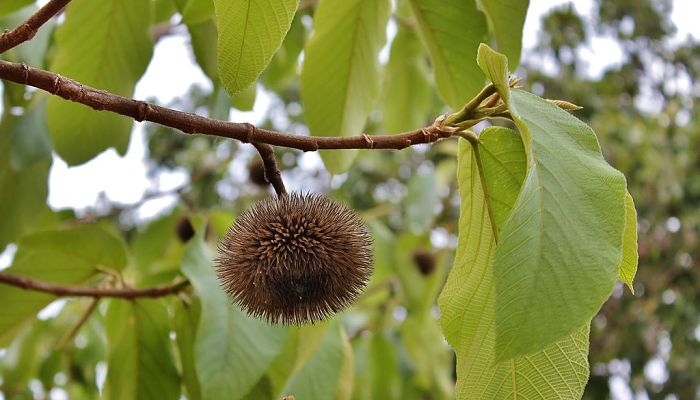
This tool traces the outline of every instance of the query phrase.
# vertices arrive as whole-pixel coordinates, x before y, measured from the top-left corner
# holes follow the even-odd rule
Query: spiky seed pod
[[[222,286],[237,303],[251,315],[264,318],[273,323],[298,324],[319,321],[344,308],[354,301],[365,286],[372,272],[372,243],[367,229],[354,212],[344,206],[321,195],[292,193],[258,202],[238,218],[219,247],[219,255],[216,261],[217,275]]]
[[[255,158],[248,166],[249,173],[249,177],[250,181],[259,186],[265,188],[267,188],[270,184],[267,180],[265,176],[265,168],[263,163],[259,158]]]
[[[431,252],[420,249],[414,251],[413,259],[421,273],[426,276],[431,274],[435,270],[436,262],[435,255]]]
[[[182,243],[186,243],[188,241],[193,237],[195,232],[193,227],[188,217],[184,216],[177,221],[176,227],[176,233],[178,237]]]

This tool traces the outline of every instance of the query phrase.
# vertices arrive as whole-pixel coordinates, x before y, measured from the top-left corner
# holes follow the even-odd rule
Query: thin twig
[[[92,298],[89,305],[82,314],[79,320],[73,327],[59,342],[58,348],[68,348],[68,345],[76,335],[82,327],[88,320],[96,308],[99,302],[99,298]]]
[[[254,142],[253,145],[258,151],[264,167],[264,177],[273,187],[277,195],[278,196],[282,196],[287,194],[275,156],[273,147],[267,144]]]
[[[105,297],[116,298],[133,299],[145,297],[150,298],[156,298],[175,294],[189,286],[190,282],[187,279],[173,284],[143,289],[129,288],[102,288],[70,286],[54,284],[25,277],[8,274],[4,272],[0,272],[0,283],[21,288],[23,289],[48,293],[56,296],[104,298]]]
[[[6,30],[0,37],[0,54],[19,45],[24,42],[32,39],[36,34],[39,28],[55,15],[59,13],[71,0],[51,0],[45,5],[32,15],[24,22],[13,30]]]
[[[40,89],[74,102],[81,103],[99,111],[105,110],[130,117],[137,121],[148,121],[180,130],[188,134],[199,133],[214,136],[235,139],[245,143],[255,142],[307,151],[315,151],[321,149],[403,149],[414,145],[430,143],[450,137],[455,130],[438,121],[430,126],[394,135],[361,135],[340,137],[336,136],[310,137],[279,132],[258,128],[248,123],[227,122],[170,109],[146,102],[127,98],[87,86],[54,73],[25,65],[0,60],[0,78]]]

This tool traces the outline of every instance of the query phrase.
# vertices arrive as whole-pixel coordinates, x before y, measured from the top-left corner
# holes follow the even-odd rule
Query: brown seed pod
[[[435,255],[431,252],[422,249],[414,250],[413,259],[422,274],[426,276],[431,274],[435,270],[436,262]]]
[[[263,163],[259,158],[255,158],[248,166],[249,173],[249,177],[250,181],[259,186],[265,188],[269,187],[269,183],[265,176],[265,168]]]
[[[194,236],[195,232],[193,227],[188,217],[184,216],[177,221],[176,227],[176,233],[178,237],[182,243],[186,243],[188,241]]]
[[[219,247],[219,255],[216,261],[217,275],[222,286],[237,303],[251,315],[264,318],[273,323],[298,324],[319,321],[344,308],[354,301],[365,286],[372,272],[372,245],[370,236],[366,228],[353,211],[344,206],[321,195],[292,193],[258,202],[238,218]]]

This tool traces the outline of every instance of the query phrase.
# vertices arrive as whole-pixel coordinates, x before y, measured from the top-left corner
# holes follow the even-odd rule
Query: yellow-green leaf
[[[74,0],[68,5],[64,23],[57,29],[56,38],[57,54],[50,70],[85,84],[123,96],[131,97],[135,84],[144,72],[152,54],[152,40],[150,34],[150,2],[141,0]],[[47,102],[47,121],[55,150],[68,164],[74,165],[86,162],[107,148],[114,147],[121,155],[126,152],[133,120],[113,113],[98,112],[88,107],[53,96]]]
[[[638,262],[637,239],[637,216],[632,196],[627,192],[625,199],[626,220],[623,243],[623,258],[620,267],[620,280],[625,283],[634,295],[633,281],[637,271]]]
[[[461,198],[458,247],[453,267],[439,300],[441,315],[440,321],[447,340],[455,350],[457,357],[456,399],[580,399],[588,376],[588,323],[548,347],[531,354],[500,362],[496,359],[496,319],[495,308],[496,298],[494,276],[494,251],[496,247],[495,232],[489,213],[494,212],[493,221],[503,221],[513,205],[525,173],[525,159],[514,149],[523,148],[519,136],[509,128],[489,128],[482,132],[478,148],[483,178],[487,182],[500,182],[498,202],[503,201],[503,207],[492,209],[494,198],[487,193],[497,187],[490,185],[483,187],[475,151],[468,142],[460,140],[458,176]]]
[[[386,40],[385,31],[389,16],[390,4],[389,0],[321,0],[316,9],[314,21],[314,30],[305,47],[304,60],[301,79],[301,92],[304,108],[304,114],[311,133],[318,136],[345,136],[361,134],[379,92],[379,67],[378,54]],[[341,173],[351,166],[356,151],[334,151],[320,152],[327,169],[332,173]]]
[[[419,31],[429,51],[432,63],[435,80],[438,91],[445,102],[454,109],[458,109],[483,87],[483,77],[475,61],[479,43],[486,39],[487,31],[487,24],[483,14],[477,9],[475,0],[410,0],[412,9],[418,23]]]
[[[506,55],[513,70],[519,65],[522,43],[522,33],[529,4],[529,0],[478,0],[481,9],[487,17],[492,33],[496,40],[500,52]]]
[[[218,62],[220,78],[229,93],[233,95],[253,84],[270,61],[274,54],[280,46],[290,26],[296,10],[299,0],[214,0],[215,11],[218,33]]]
[[[542,349],[563,338],[591,320],[611,293],[619,276],[625,221],[626,178],[604,160],[595,134],[588,126],[565,111],[535,95],[507,87],[507,58],[482,44],[479,53],[479,63],[484,71],[497,86],[501,97],[506,103],[522,138],[527,162],[527,173],[521,190],[511,213],[498,236],[499,241],[494,253],[496,300],[497,348],[499,360],[505,360]]]

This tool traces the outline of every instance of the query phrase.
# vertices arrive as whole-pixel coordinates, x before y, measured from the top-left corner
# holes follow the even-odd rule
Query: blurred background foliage
[[[584,398],[597,399],[635,394],[643,398],[700,398],[700,250],[700,126],[698,97],[700,93],[700,45],[690,39],[673,44],[670,0],[597,0],[594,15],[581,16],[569,5],[545,14],[537,48],[524,54],[518,73],[526,87],[542,97],[564,99],[585,108],[574,113],[595,129],[607,160],[625,174],[638,211],[640,256],[634,296],[620,285],[591,324],[591,376]],[[276,149],[289,190],[325,191],[356,209],[369,224],[375,239],[375,273],[365,295],[341,318],[354,359],[353,398],[441,399],[453,397],[454,357],[441,336],[435,302],[453,259],[459,207],[456,179],[456,140],[400,151],[362,151],[348,172],[330,177],[315,154]],[[190,137],[160,126],[147,126],[148,168],[154,178],[165,171],[187,173],[187,184],[165,193],[148,191],[140,203],[125,205],[104,200],[91,209],[51,211],[45,203],[14,205],[0,195],[0,206],[19,208],[11,215],[32,223],[3,221],[0,236],[2,248],[18,236],[14,226],[30,231],[94,222],[127,244],[131,262],[117,275],[137,288],[170,283],[178,275],[185,245],[197,230],[215,244],[238,213],[272,192],[261,176],[261,166],[251,148],[235,142],[200,136]],[[104,321],[111,301],[61,300],[13,331],[0,332],[0,387],[4,398],[96,398],[105,378],[110,335]],[[370,117],[368,133],[396,132],[430,124],[435,116],[447,111],[433,90],[426,55],[421,54],[412,20],[396,18],[396,34],[386,66],[384,96]],[[3,167],[3,189],[15,184],[28,199],[45,198],[51,146],[33,114],[41,113],[45,96],[4,81],[4,106],[0,142]],[[261,127],[306,134],[300,101],[297,61],[311,27],[312,2],[295,19],[287,38],[256,86],[272,103]],[[185,23],[173,25],[167,21],[174,10],[163,5],[161,22],[154,27],[155,39],[172,34],[190,35],[196,61],[214,83],[212,91],[196,86],[170,107],[226,119],[230,108],[251,110],[257,93],[251,89],[232,100],[217,82],[215,53],[206,33],[216,29],[212,22],[184,9]],[[585,73],[593,35],[611,35],[624,53],[622,60],[595,77]],[[30,45],[13,50],[3,57],[40,67],[52,60],[50,26]],[[154,198],[175,195],[177,204],[146,220],[139,217],[138,208]],[[176,314],[182,303],[197,310],[199,303],[186,293],[159,301],[164,313]],[[4,133],[25,130],[32,123],[38,135],[12,140]],[[29,13],[25,10],[5,16],[3,26],[13,26]],[[405,87],[393,80],[399,70],[410,74],[413,85]],[[174,363],[182,370],[188,358],[178,345]]]

